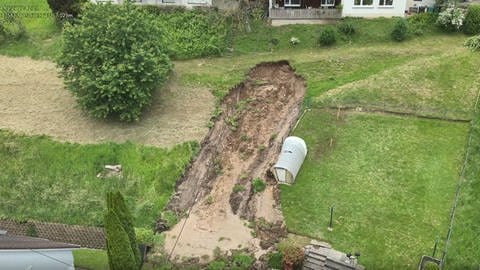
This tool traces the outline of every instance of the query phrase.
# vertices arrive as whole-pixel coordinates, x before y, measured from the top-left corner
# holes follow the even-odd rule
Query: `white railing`
[[[336,19],[341,17],[341,10],[337,9],[321,9],[323,8],[315,9],[291,9],[273,8],[269,10],[269,17],[272,19]]]

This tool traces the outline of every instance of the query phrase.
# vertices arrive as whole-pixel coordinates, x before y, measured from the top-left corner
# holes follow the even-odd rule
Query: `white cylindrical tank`
[[[277,162],[273,168],[273,172],[276,178],[279,183],[288,184],[294,183],[296,177],[302,165],[307,154],[307,148],[306,144],[304,140],[298,137],[291,136],[286,138],[282,146],[281,152]]]

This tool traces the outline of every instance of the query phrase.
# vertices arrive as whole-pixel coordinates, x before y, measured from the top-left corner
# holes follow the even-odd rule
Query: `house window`
[[[187,3],[190,4],[207,4],[207,0],[187,0]]]
[[[382,6],[392,6],[393,4],[393,0],[379,0],[379,5]]]
[[[334,6],[335,2],[335,0],[321,0],[321,6]]]
[[[286,7],[300,7],[300,0],[285,0],[284,5]]]
[[[354,6],[369,6],[373,5],[373,0],[354,0]]]
[[[173,0],[162,0],[162,3],[174,3],[177,1]]]

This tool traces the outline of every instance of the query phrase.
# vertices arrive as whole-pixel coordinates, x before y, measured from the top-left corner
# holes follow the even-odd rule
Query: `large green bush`
[[[63,33],[63,46],[58,62],[67,86],[74,94],[81,106],[97,118],[116,117],[124,121],[138,121],[143,111],[151,102],[152,92],[167,80],[168,75],[172,68],[172,64],[167,55],[166,41],[163,33],[152,16],[139,7],[128,3],[124,5],[105,4],[101,5],[87,5],[81,19],[73,26],[68,24]]]
[[[408,28],[408,24],[406,20],[405,19],[401,19],[397,21],[391,33],[392,38],[396,41],[402,41],[406,39],[407,35]]]
[[[334,28],[330,26],[327,26],[321,30],[320,35],[318,41],[321,45],[326,46],[328,46],[334,44],[336,41],[336,33]]]
[[[476,4],[478,5],[470,5],[468,8],[464,23],[464,32],[469,35],[480,34],[480,5]]]
[[[227,46],[227,33],[228,29],[227,24],[226,17],[217,11],[212,9],[199,9],[187,10],[183,8],[175,7],[144,6],[144,8],[150,13],[155,15],[157,21],[161,26],[165,33],[165,37],[167,42],[170,56],[177,59],[186,59],[193,58],[216,55],[220,55],[224,51]]]

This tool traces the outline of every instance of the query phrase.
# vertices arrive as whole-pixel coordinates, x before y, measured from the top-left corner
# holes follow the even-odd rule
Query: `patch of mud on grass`
[[[287,137],[300,114],[301,105],[305,92],[304,80],[297,76],[286,61],[272,63],[261,63],[251,70],[246,80],[231,91],[225,98],[221,107],[222,111],[203,143],[201,151],[177,187],[177,191],[168,207],[181,215],[191,211],[187,219],[182,219],[166,236],[165,249],[169,254],[173,249],[172,258],[211,256],[216,247],[225,250],[248,248],[259,257],[268,248],[274,244],[275,234],[284,235],[285,230],[278,200],[278,190],[268,171],[277,159],[283,139]],[[258,177],[267,182],[268,186],[263,192],[254,193],[251,181]],[[255,228],[255,232],[249,228]]]
[[[19,133],[38,135],[48,135],[58,140],[81,143],[96,143],[106,141],[122,142],[129,141],[142,144],[163,147],[171,147],[179,143],[193,140],[200,141],[208,131],[207,126],[210,115],[213,110],[215,100],[208,89],[183,87],[177,84],[177,78],[173,77],[169,84],[160,91],[156,91],[152,105],[139,122],[130,124],[92,119],[80,109],[71,93],[64,88],[63,80],[59,77],[54,63],[47,61],[37,61],[27,58],[13,58],[0,56],[0,129],[9,129]]]

